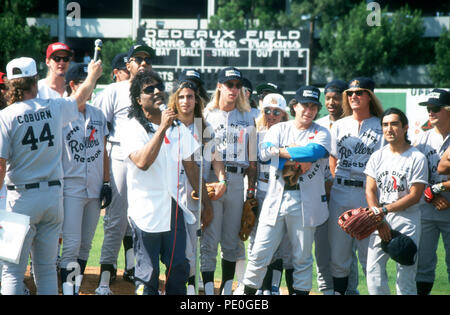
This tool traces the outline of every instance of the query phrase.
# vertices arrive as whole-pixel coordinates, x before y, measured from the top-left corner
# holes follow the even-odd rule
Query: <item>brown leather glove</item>
[[[207,183],[205,184],[207,189],[208,195],[210,199],[214,197],[215,195],[215,190],[213,185],[212,184],[214,183]],[[193,190],[191,194],[192,199],[197,200],[199,199],[198,193],[194,190]]]
[[[291,162],[287,162],[287,163],[284,167],[282,173],[282,175],[286,184],[290,186],[296,185],[300,176],[308,171],[312,165],[312,163],[310,162],[295,162],[295,165]]]
[[[372,210],[368,208],[363,208],[361,207],[357,209],[346,210],[339,218],[338,221],[339,226],[347,233],[352,237],[358,240],[364,239],[372,234],[378,227],[383,221],[380,222],[380,217],[376,215],[371,215]]]
[[[251,199],[247,199],[244,203],[242,215],[241,220],[241,228],[239,234],[239,236],[242,241],[246,241],[250,235],[251,232],[256,222],[256,216],[258,212],[258,201],[254,198],[249,198]]]

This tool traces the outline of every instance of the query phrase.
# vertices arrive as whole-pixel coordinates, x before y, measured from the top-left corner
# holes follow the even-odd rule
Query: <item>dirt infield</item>
[[[98,285],[100,269],[99,267],[86,267],[85,272],[80,290],[79,295],[95,295],[95,290]],[[134,295],[134,290],[135,288],[133,284],[122,279],[123,269],[118,269],[117,273],[117,277],[115,281],[111,284],[110,288],[114,295]],[[36,294],[36,289],[33,278],[29,275],[29,269],[28,269],[25,276],[25,282],[32,296]],[[215,294],[219,294],[220,283],[217,280],[215,283]],[[164,284],[164,275],[160,279],[160,289]],[[59,280],[59,293],[62,294],[61,286]],[[287,294],[287,292],[282,288],[282,294]],[[200,295],[204,294],[200,291]]]

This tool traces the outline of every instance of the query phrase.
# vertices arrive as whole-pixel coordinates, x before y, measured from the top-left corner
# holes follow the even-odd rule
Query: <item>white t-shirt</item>
[[[177,127],[171,127],[167,131],[159,152],[153,164],[145,171],[138,168],[129,158],[130,154],[142,149],[153,137],[154,133],[147,133],[142,125],[135,119],[130,119],[123,130],[121,146],[127,163],[127,189],[129,204],[128,215],[141,230],[150,233],[170,231],[171,211],[171,199],[180,200],[178,189],[179,174],[183,159],[190,157],[200,146],[191,133],[182,123]],[[196,219],[188,209],[179,203],[180,208],[184,211],[185,221],[190,224],[195,223]],[[157,130],[159,126],[152,124],[153,128]]]
[[[64,92],[62,96],[60,93],[53,89],[49,87],[45,81],[47,79],[42,79],[38,81],[38,96],[36,97],[43,99],[55,99],[65,97],[67,96],[67,92]]]
[[[373,153],[369,159],[364,173],[369,176],[375,179],[379,195],[379,202],[385,204],[389,204],[394,202],[407,195],[410,191],[412,184],[417,183],[427,184],[428,178],[428,170],[426,158],[420,151],[413,147],[400,154],[393,153],[388,145]],[[419,211],[419,204],[415,204],[401,213],[410,213]]]

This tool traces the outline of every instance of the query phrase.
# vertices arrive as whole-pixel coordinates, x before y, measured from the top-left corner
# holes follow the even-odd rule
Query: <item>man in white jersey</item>
[[[144,45],[134,45],[129,49],[127,57],[127,69],[130,74],[130,79],[108,85],[93,101],[93,105],[101,109],[110,125],[110,131],[108,141],[111,146],[110,153],[110,182],[112,190],[112,200],[106,211],[104,218],[104,238],[101,253],[100,262],[101,266],[99,284],[95,294],[103,295],[112,294],[109,285],[115,279],[118,254],[123,240],[126,259],[124,271],[124,279],[133,282],[134,264],[134,258],[131,232],[127,219],[127,210],[128,206],[126,188],[126,166],[120,144],[124,124],[128,121],[128,110],[131,103],[129,90],[133,79],[140,72],[151,69],[151,59],[154,55],[153,49]]]
[[[308,295],[312,287],[312,268],[313,264],[312,247],[314,239],[315,227],[325,222],[328,218],[327,201],[324,182],[328,153],[330,149],[330,133],[326,128],[313,122],[321,106],[320,99],[320,90],[313,86],[303,86],[297,90],[295,98],[299,102],[290,108],[291,114],[296,119],[285,122],[281,122],[271,127],[266,133],[261,150],[261,160],[266,161],[271,160],[269,179],[269,185],[259,218],[253,247],[250,253],[244,280],[244,294],[254,294],[261,285],[268,266],[284,235],[288,236],[291,248],[293,270],[293,294],[302,295]],[[294,183],[287,183],[282,175],[282,170],[286,164],[308,162],[309,168],[304,164],[303,172]]]
[[[329,238],[331,249],[331,273],[333,277],[333,287],[336,294],[344,295],[348,287],[348,279],[351,269],[354,246],[357,246],[359,260],[365,273],[368,244],[368,239],[359,241],[352,238],[339,227],[338,218],[344,211],[355,208],[364,207],[367,203],[364,194],[365,177],[363,173],[370,155],[381,147],[383,143],[381,126],[379,117],[383,114],[382,106],[374,93],[375,83],[372,79],[365,77],[359,77],[350,81],[349,88],[343,92],[343,107],[344,117],[334,123],[331,129],[332,140],[331,144],[330,169],[334,179],[330,194],[329,208],[330,214]]]
[[[89,63],[88,76],[77,92],[71,97],[66,99],[44,100],[37,98],[37,73],[35,60],[24,57],[12,60],[7,66],[10,106],[0,112],[0,181],[3,185],[3,179],[8,190],[7,199],[7,211],[14,212],[30,216],[30,229],[25,239],[18,264],[4,263],[2,278],[2,295],[23,294],[23,280],[30,252],[34,263],[34,278],[38,294],[58,294],[56,264],[57,246],[63,218],[62,195],[62,131],[64,126],[78,117],[78,111],[84,111],[86,102],[102,72],[101,61]]]
[[[422,212],[422,220],[421,224],[422,228],[418,258],[418,267],[416,279],[417,285],[417,293],[420,295],[427,295],[431,292],[435,278],[435,270],[437,262],[436,252],[440,236],[442,237],[446,254],[446,259],[447,271],[450,280],[450,191],[444,187],[448,184],[449,176],[437,173],[437,167],[439,162],[450,145],[450,93],[442,89],[433,89],[429,96],[428,100],[418,104],[427,107],[430,122],[433,128],[420,135],[416,141],[415,146],[427,157],[429,174],[428,186],[425,192],[429,194],[424,196],[426,202],[420,203],[420,208]]]
[[[241,254],[239,234],[244,200],[244,174],[247,169],[248,183],[247,198],[255,198],[256,164],[256,133],[254,119],[250,111],[250,107],[244,96],[243,90],[242,73],[238,69],[231,67],[220,70],[217,85],[212,101],[208,105],[204,113],[205,120],[209,125],[210,133],[206,132],[207,136],[214,132],[214,146],[217,153],[225,165],[227,185],[227,191],[220,199],[213,201],[214,215],[212,222],[205,230],[201,239],[201,268],[205,294],[214,294],[214,274],[216,267],[216,261],[218,246],[220,242],[222,253],[222,281],[220,290],[223,295],[232,295],[232,285],[235,273],[236,261]],[[212,171],[207,182],[215,182],[219,180]]]
[[[370,237],[367,258],[367,286],[370,295],[389,295],[388,275],[386,270],[389,254],[383,250],[382,241],[389,242],[392,238],[391,229],[410,237],[416,246],[419,247],[421,228],[421,215],[419,207],[419,202],[428,180],[428,169],[426,157],[418,150],[410,145],[410,141],[407,139],[408,119],[402,111],[396,108],[390,108],[385,111],[381,118],[381,122],[384,138],[388,145],[373,153],[369,159],[365,172],[367,176],[365,192],[368,206],[372,211],[371,215],[377,216],[381,223],[378,228]],[[415,277],[417,268],[417,259],[404,264],[397,263],[396,285],[397,295],[416,295]]]
[[[65,92],[65,75],[69,68],[69,63],[72,56],[72,50],[64,43],[57,42],[49,45],[46,52],[46,57],[45,61],[47,66],[47,77],[38,81],[38,97],[44,99],[51,99],[63,97]]]
[[[64,174],[63,201],[64,207],[63,244],[60,265],[60,272],[63,295],[69,295],[78,294],[84,272],[90,252],[92,240],[94,236],[100,214],[100,209],[108,205],[111,200],[111,190],[109,182],[109,160],[106,151],[106,138],[108,131],[104,114],[97,108],[87,104],[84,112],[80,112],[77,119],[69,123],[63,130],[63,138],[64,144],[62,161]],[[73,63],[66,74],[67,88],[67,94],[72,96],[87,77],[87,64]],[[105,199],[102,206],[102,199]]]
[[[331,252],[328,235],[329,220],[316,228],[315,239],[315,254],[317,269],[317,280],[319,290],[326,295],[334,294],[333,285],[333,280],[330,271]],[[325,127],[330,130],[334,122],[343,117],[342,101],[342,94],[348,87],[348,83],[338,79],[328,82],[324,88],[325,106],[329,114],[321,118],[316,120],[316,123]],[[348,295],[355,295],[360,293],[357,289],[358,283],[358,265],[356,251],[354,250],[351,268],[351,272],[349,276],[349,284],[346,293]],[[333,178],[329,169],[329,165],[327,165],[326,180],[325,184],[328,197],[330,193],[331,187],[333,182]]]

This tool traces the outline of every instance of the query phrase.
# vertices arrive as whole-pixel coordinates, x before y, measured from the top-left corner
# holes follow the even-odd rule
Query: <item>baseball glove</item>
[[[208,195],[210,199],[214,197],[215,195],[215,190],[213,185],[211,185],[215,183],[207,183],[205,184],[207,189]],[[191,194],[192,199],[197,200],[199,199],[198,193],[194,190],[193,190]]]
[[[300,176],[301,175],[308,171],[312,164],[313,163],[307,162],[298,162],[296,163],[291,165],[287,165],[283,168],[282,175],[286,184],[290,186],[296,185]]]
[[[258,201],[254,198],[249,198],[251,199],[247,199],[244,203],[242,216],[241,221],[241,228],[239,234],[239,236],[242,241],[246,241],[248,238],[256,222],[256,217],[258,210]]]
[[[380,217],[377,215],[368,215],[373,211],[368,208],[363,208],[361,207],[357,209],[346,210],[339,218],[338,221],[339,226],[347,233],[352,237],[358,240],[364,239],[372,234],[376,230],[380,223]]]

